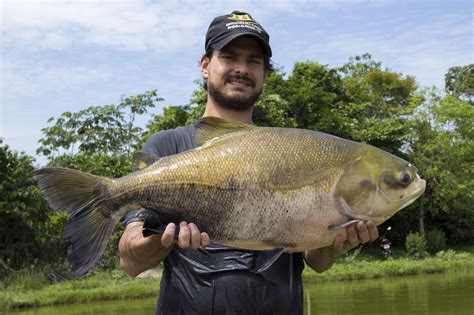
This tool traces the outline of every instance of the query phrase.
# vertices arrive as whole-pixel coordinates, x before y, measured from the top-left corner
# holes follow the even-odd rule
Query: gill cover
[[[346,167],[338,182],[337,186],[336,197],[339,204],[340,211],[345,215],[354,219],[369,219],[374,210],[375,199],[377,191],[377,178],[373,173],[373,165],[367,162],[366,158],[358,157]]]

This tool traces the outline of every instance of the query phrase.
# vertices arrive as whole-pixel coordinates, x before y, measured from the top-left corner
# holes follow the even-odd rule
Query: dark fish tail
[[[109,207],[105,193],[108,179],[79,171],[66,168],[42,168],[34,171],[33,176],[42,190],[45,198],[54,211],[67,211],[70,217],[64,228],[63,238],[69,242],[68,259],[72,265],[73,274],[75,278],[84,276],[92,269],[102,255],[111,236],[121,216],[119,211],[112,211]]]

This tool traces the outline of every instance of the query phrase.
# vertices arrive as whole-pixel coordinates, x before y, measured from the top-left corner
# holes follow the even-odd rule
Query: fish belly
[[[263,250],[277,248],[284,248],[290,250],[301,250],[312,249],[330,245],[333,241],[336,235],[344,233],[340,231],[329,231],[328,226],[335,223],[340,223],[343,218],[335,208],[330,193],[319,192],[312,186],[303,187],[296,190],[282,192],[258,187],[246,188],[232,188],[222,189],[210,187],[203,188],[196,185],[173,185],[173,187],[157,189],[151,194],[152,198],[142,203],[142,206],[153,209],[162,215],[166,221],[177,223],[184,221],[195,223],[201,231],[208,233],[212,241],[235,247],[254,250]]]

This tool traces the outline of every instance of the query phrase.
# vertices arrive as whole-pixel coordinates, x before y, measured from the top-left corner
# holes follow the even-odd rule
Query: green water
[[[322,285],[313,285],[305,287],[305,302],[306,314],[360,314],[369,315],[381,314],[385,315],[392,314],[402,314],[407,315],[418,314],[443,315],[447,314],[460,315],[474,315],[474,272],[468,273],[453,273],[437,275],[429,275],[381,279],[377,280],[365,280],[350,282],[327,283]]]
[[[474,272],[467,273],[453,273],[437,275],[430,275],[345,282],[339,282],[305,285],[305,314],[361,314],[365,315],[376,314],[384,315],[389,314],[401,314],[405,315],[420,314],[433,314],[474,315]],[[100,314],[118,314],[122,315],[143,314],[154,314],[156,298],[120,301],[109,301],[86,304],[37,308],[19,312],[11,313],[17,315],[43,315]]]

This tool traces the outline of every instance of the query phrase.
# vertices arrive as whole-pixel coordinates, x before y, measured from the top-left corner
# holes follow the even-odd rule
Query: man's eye
[[[261,60],[257,59],[252,59],[250,62],[254,64],[262,64],[263,62]]]

